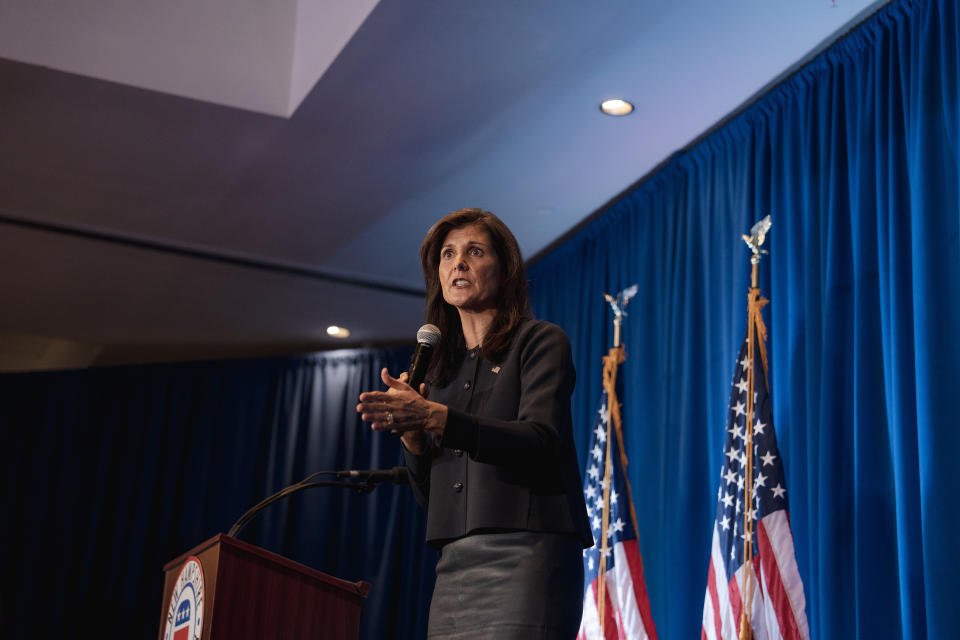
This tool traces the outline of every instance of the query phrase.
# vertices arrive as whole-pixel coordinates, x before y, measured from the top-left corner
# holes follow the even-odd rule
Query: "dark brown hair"
[[[508,349],[514,333],[522,320],[531,316],[524,265],[517,241],[506,225],[492,213],[476,208],[468,208],[456,211],[442,218],[431,227],[421,245],[420,254],[426,288],[425,321],[435,324],[441,332],[438,354],[433,360],[428,377],[433,384],[442,386],[448,383],[461,363],[466,345],[458,310],[444,300],[438,271],[442,244],[452,230],[476,225],[488,233],[499,262],[501,281],[496,315],[481,345],[482,356],[493,362],[498,362]]]

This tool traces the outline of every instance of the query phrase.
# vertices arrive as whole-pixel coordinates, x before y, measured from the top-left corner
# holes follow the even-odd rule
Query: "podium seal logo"
[[[202,568],[198,558],[194,556],[190,556],[182,568],[175,584],[168,607],[167,618],[164,634],[164,640],[199,640],[202,632],[204,592]]]

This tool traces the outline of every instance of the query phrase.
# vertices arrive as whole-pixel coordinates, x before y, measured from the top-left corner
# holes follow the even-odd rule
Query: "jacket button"
[[[455,449],[453,452],[455,456],[460,457],[462,457],[464,452],[460,449]]]
[[[459,493],[460,492],[461,492],[463,487],[463,483],[461,482],[455,482],[453,486],[454,491]]]
[[[465,390],[469,390],[471,386],[471,385],[470,381],[468,381],[464,383],[463,388]]]

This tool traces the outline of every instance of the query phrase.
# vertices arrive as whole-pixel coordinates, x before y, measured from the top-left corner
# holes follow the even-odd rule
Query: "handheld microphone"
[[[408,372],[408,378],[407,382],[415,391],[419,392],[419,388],[424,379],[429,368],[435,346],[440,341],[441,335],[439,328],[432,324],[425,324],[417,331],[417,345],[413,354]],[[400,430],[390,430],[392,435],[401,435]]]
[[[412,357],[408,375],[408,384],[415,390],[419,391],[419,386],[423,382],[430,365],[434,348],[441,338],[440,330],[434,324],[425,324],[417,331],[417,346]]]
[[[394,484],[409,484],[409,479],[406,468],[397,466],[391,469],[377,470],[356,470],[340,471],[336,472],[336,477],[353,478],[363,480],[370,484],[385,482],[391,482]]]

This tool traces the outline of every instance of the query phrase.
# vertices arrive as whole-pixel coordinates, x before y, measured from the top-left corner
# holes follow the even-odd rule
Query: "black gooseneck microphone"
[[[355,470],[338,471],[335,475],[338,477],[349,478],[362,480],[370,484],[385,482],[390,482],[394,484],[408,484],[409,480],[406,467],[395,467],[391,469]]]
[[[243,514],[226,534],[231,537],[236,537],[239,532],[247,523],[268,506],[279,500],[305,489],[320,487],[350,488],[363,493],[370,493],[380,483],[389,482],[399,485],[410,483],[406,467],[395,467],[391,469],[330,471],[319,471],[312,474],[303,480],[288,486],[276,493],[262,500]],[[339,478],[347,478],[351,480],[361,480],[362,482],[328,481],[315,481],[314,478],[322,475],[334,475]]]
[[[434,350],[441,337],[440,329],[432,324],[425,324],[417,331],[417,345],[413,354],[408,372],[408,378],[407,383],[415,390],[419,392],[419,386],[423,382],[430,365]],[[402,435],[399,430],[390,430],[391,435]]]

